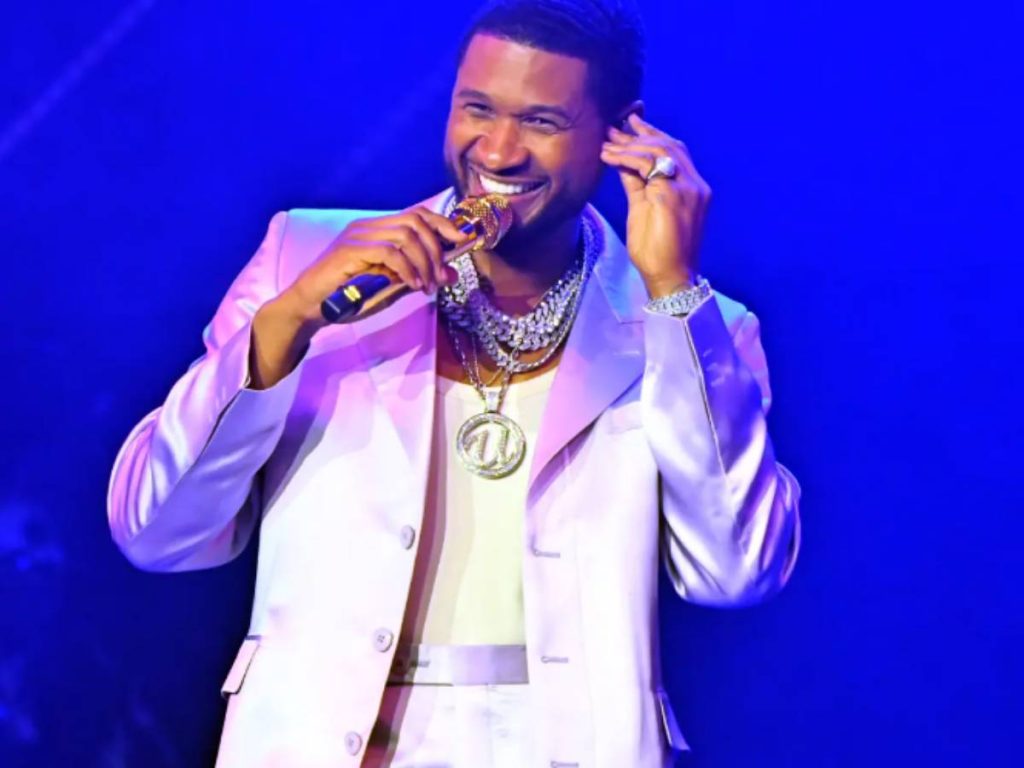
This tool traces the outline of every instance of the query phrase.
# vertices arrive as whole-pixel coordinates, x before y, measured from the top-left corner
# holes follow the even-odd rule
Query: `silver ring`
[[[670,179],[676,176],[678,170],[678,166],[675,160],[668,156],[658,156],[652,169],[645,178],[645,182],[649,182],[657,178],[661,177]]]

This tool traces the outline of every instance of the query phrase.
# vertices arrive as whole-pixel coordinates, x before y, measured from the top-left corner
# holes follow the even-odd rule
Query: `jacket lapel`
[[[601,222],[602,236],[601,255],[585,290],[579,311],[559,363],[545,410],[530,472],[529,484],[532,488],[547,465],[573,438],[584,430],[612,403],[642,375],[644,366],[642,311],[645,290],[637,274],[632,268],[623,245],[606,221],[591,208],[588,212]]]
[[[411,491],[421,498],[425,494],[434,410],[436,354],[436,304],[421,293],[415,293],[403,298],[387,309],[352,325],[357,337],[357,345],[366,364],[381,404],[391,418],[380,429],[391,432],[397,440],[396,450],[385,452],[389,460],[408,461],[405,470],[412,480]]]
[[[425,497],[433,423],[436,386],[437,308],[435,299],[414,291],[384,310],[352,324],[359,350],[365,362],[381,403],[390,416],[391,426],[409,463],[407,468],[415,479],[414,488],[420,497]],[[421,204],[439,213],[452,190],[445,190]]]

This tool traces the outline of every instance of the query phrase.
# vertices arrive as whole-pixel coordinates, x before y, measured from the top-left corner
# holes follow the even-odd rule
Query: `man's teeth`
[[[479,174],[478,175],[479,181],[485,192],[490,194],[513,195],[521,194],[538,188],[543,184],[540,182],[536,182],[529,184],[511,184],[499,182]]]

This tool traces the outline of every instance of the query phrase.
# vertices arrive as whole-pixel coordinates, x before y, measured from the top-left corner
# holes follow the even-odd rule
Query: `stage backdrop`
[[[720,611],[691,607],[665,593],[663,645],[669,689],[692,747],[689,766],[1020,766],[1022,660],[1021,324],[1019,100],[1019,10],[980,3],[666,2],[643,2],[650,33],[648,117],[686,141],[715,194],[702,258],[713,285],[759,312],[777,402],[770,421],[778,455],[803,482],[804,543],[795,578],[781,597],[755,610]],[[460,20],[476,3],[314,2],[223,4],[184,0],[98,0],[10,5],[0,30],[0,212],[3,422],[0,503],[0,766],[174,767],[210,765],[223,712],[218,686],[247,625],[255,551],[216,571],[177,575],[136,573],[112,546],[105,521],[104,494],[112,461],[123,438],[201,351],[200,333],[230,282],[257,245],[273,212],[291,207],[403,207],[442,188],[441,138]],[[598,203],[621,223],[625,201],[612,177]]]

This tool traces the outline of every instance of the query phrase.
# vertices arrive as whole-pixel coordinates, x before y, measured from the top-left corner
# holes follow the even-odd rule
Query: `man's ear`
[[[616,117],[614,124],[619,129],[629,133],[633,132],[627,121],[630,114],[637,114],[641,119],[644,115],[645,107],[643,100],[635,100],[627,106],[620,110]]]

